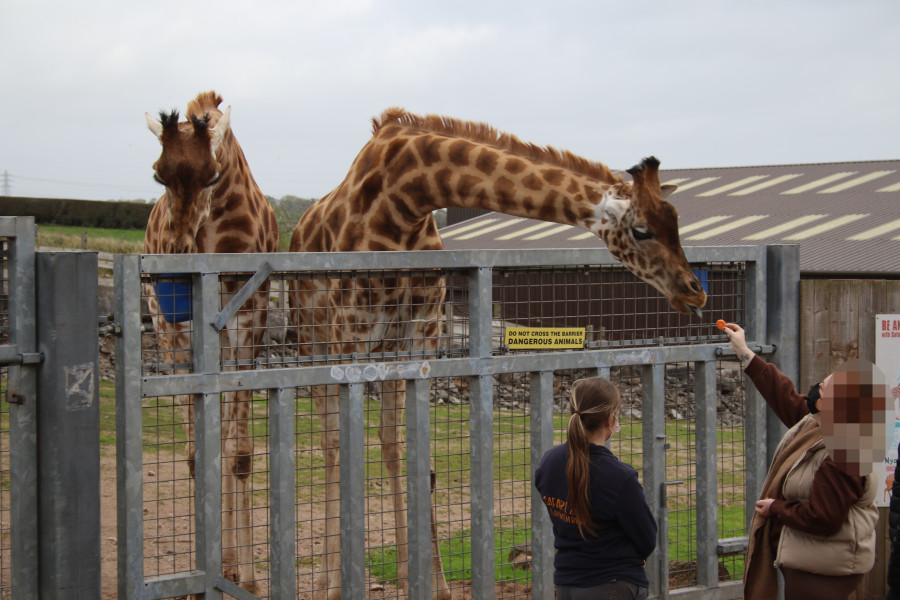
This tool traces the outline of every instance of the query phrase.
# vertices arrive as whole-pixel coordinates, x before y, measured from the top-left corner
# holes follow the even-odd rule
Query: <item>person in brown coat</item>
[[[845,600],[874,564],[875,530],[878,514],[874,504],[876,490],[869,477],[861,476],[846,465],[841,453],[837,462],[830,456],[825,442],[835,423],[835,378],[831,375],[804,395],[796,391],[792,382],[773,365],[756,356],[747,346],[743,329],[733,323],[724,329],[746,373],[777,416],[790,428],[777,448],[751,522],[744,577],[744,600],[773,600],[778,597],[776,567],[782,571],[785,583],[785,600],[815,599],[820,600]],[[840,395],[850,389],[842,386]]]

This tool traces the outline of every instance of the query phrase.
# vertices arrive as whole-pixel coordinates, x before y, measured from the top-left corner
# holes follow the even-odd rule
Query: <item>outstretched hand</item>
[[[739,325],[732,323],[727,323],[723,330],[729,338],[732,348],[735,352],[740,360],[743,368],[747,367],[755,355],[749,348],[746,342],[745,331]]]

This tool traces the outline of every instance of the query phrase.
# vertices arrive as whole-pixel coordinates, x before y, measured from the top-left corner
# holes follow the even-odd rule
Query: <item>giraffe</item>
[[[222,113],[218,108],[223,98],[212,91],[199,94],[187,107],[188,121],[180,122],[178,112],[160,113],[159,121],[146,113],[147,124],[162,146],[162,153],[153,166],[155,180],[165,187],[165,191],[151,211],[145,235],[144,253],[213,253],[274,252],[278,251],[278,230],[274,212],[254,180],[242,150],[230,127],[230,106]],[[252,471],[253,442],[248,432],[251,392],[243,390],[227,395],[222,405],[223,512],[223,562],[226,578],[241,584],[248,591],[255,592],[252,568],[248,480]],[[239,361],[241,368],[248,368],[260,351],[266,323],[269,285],[266,281],[227,324],[220,338],[225,360]],[[154,328],[167,365],[190,363],[190,322],[172,323],[161,317],[153,287],[147,285],[147,295]],[[186,450],[190,474],[194,477],[193,408],[191,396],[179,396],[177,400],[185,409]],[[223,305],[239,290],[240,282],[222,282]]]
[[[628,269],[663,293],[676,311],[699,314],[707,299],[680,246],[676,210],[666,199],[675,186],[660,186],[657,158],[649,157],[628,171],[634,180],[629,184],[604,165],[567,152],[525,143],[488,125],[432,115],[422,117],[391,107],[372,120],[373,134],[357,156],[344,180],[300,217],[290,243],[290,251],[322,252],[337,251],[441,250],[443,246],[431,211],[446,207],[477,208],[578,226],[601,236],[612,254]],[[347,356],[356,351],[389,352],[414,347],[434,352],[440,332],[444,291],[440,277],[417,276],[412,280],[361,277],[329,281],[294,281],[289,295],[302,354]],[[339,598],[339,465],[336,392],[319,386],[311,390],[323,425],[322,446],[326,456],[326,572],[317,577],[317,588],[327,588],[329,599]],[[405,404],[404,382],[384,381],[379,435],[384,459],[390,472],[401,585],[407,575],[406,518],[399,475],[404,443],[400,427]],[[450,598],[437,545],[433,542],[432,592],[435,598]]]

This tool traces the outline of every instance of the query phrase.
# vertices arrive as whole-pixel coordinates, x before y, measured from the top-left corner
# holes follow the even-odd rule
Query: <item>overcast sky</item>
[[[232,127],[265,194],[321,197],[338,184],[370,134],[370,119],[389,106],[486,122],[536,144],[556,146],[622,170],[653,153],[668,168],[808,163],[900,158],[900,2],[893,0],[616,1],[453,1],[360,0],[172,2],[4,0],[0,15],[0,189],[13,195],[100,199],[157,198],[163,190],[150,176],[160,149],[143,116],[185,106],[199,92],[215,88],[232,107]]]

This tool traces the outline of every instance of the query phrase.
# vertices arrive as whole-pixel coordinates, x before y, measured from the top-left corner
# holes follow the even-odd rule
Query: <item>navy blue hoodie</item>
[[[566,444],[561,444],[546,452],[535,472],[535,485],[542,497],[552,521],[556,547],[554,583],[558,585],[589,587],[617,580],[622,580],[644,587],[649,586],[643,563],[656,547],[657,525],[648,506],[635,469],[617,459],[607,447],[590,444],[591,471],[590,486],[591,513],[596,535],[583,540],[568,505],[568,488],[566,480]]]

